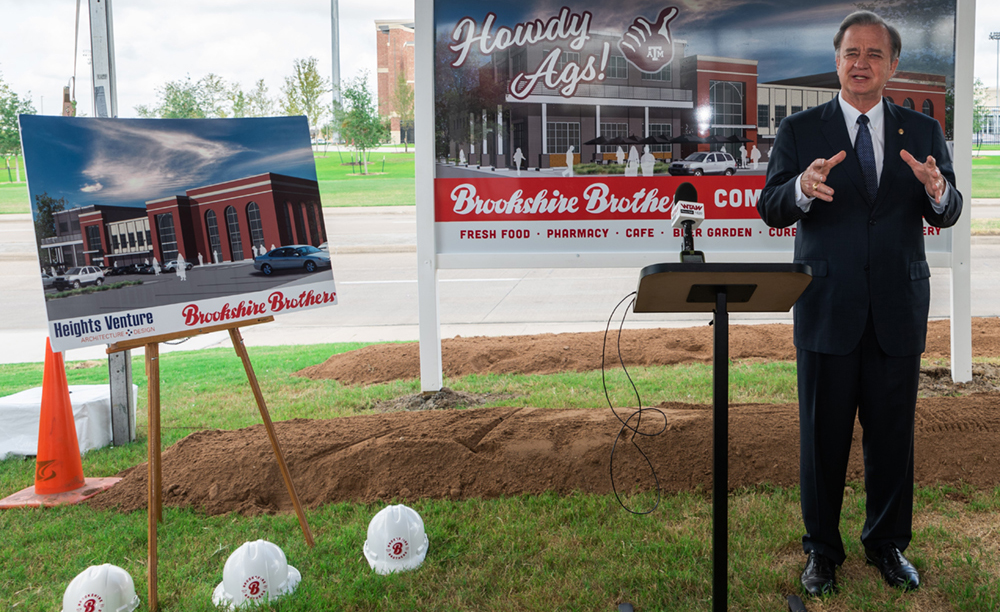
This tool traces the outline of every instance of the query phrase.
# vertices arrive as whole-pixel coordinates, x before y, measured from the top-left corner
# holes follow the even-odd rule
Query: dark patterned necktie
[[[858,130],[855,142],[855,150],[860,163],[867,191],[872,201],[876,198],[878,186],[878,179],[873,145],[870,132],[868,127],[869,118],[863,114],[858,117]]]

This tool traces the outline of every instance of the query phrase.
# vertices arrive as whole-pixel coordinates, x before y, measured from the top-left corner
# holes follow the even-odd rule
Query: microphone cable
[[[654,437],[661,434],[667,429],[667,419],[665,413],[656,408],[643,408],[639,392],[624,363],[621,350],[621,335],[629,307],[624,310],[618,332],[617,347],[619,362],[636,398],[638,409],[624,419],[615,410],[609,395],[605,375],[605,359],[607,340],[611,323],[618,309],[628,301],[628,307],[633,306],[637,292],[633,291],[622,299],[613,310],[607,322],[602,346],[601,369],[602,385],[609,408],[622,425],[613,445],[609,462],[609,470],[612,488],[617,501],[625,510],[633,514],[644,515],[654,512],[660,504],[662,497],[661,487],[655,469],[650,460],[636,442],[636,436]],[[646,462],[653,477],[656,490],[656,500],[652,507],[647,510],[635,510],[629,507],[623,502],[615,484],[614,471],[614,458],[619,442],[626,437]],[[663,419],[663,426],[657,431],[650,433],[640,431],[643,412],[657,412]],[[634,427],[630,424],[635,419]],[[633,434],[628,437],[629,430]]]

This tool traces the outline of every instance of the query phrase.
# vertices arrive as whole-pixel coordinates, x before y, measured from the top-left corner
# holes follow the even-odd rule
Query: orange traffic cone
[[[39,494],[52,494],[63,493],[82,487],[85,483],[75,425],[62,353],[53,353],[47,339],[41,403],[35,477],[35,492]]]
[[[47,506],[78,503],[115,484],[120,478],[106,478],[84,479],[79,447],[62,352],[54,353],[47,338],[39,426],[39,437],[36,460],[35,485],[12,495],[0,501],[0,509],[29,506]]]

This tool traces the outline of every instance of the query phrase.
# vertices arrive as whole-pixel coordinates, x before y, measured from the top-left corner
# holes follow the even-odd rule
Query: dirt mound
[[[540,493],[544,491],[610,493],[613,487],[608,465],[622,424],[610,410],[547,410],[531,408],[469,408],[496,398],[444,390],[436,394],[407,396],[379,404],[376,414],[329,420],[291,420],[274,424],[302,502],[311,507],[342,501],[366,502],[428,498],[458,499]],[[921,484],[965,482],[977,487],[995,487],[1000,477],[1000,367],[976,363],[973,383],[954,385],[946,368],[931,365],[922,372],[916,424],[916,479]],[[236,431],[202,430],[179,441],[163,453],[164,504],[202,508],[210,514],[291,512],[291,503],[262,425]],[[458,338],[442,343],[446,375],[459,376],[475,372],[547,373],[600,368],[602,333],[493,338]],[[730,488],[766,483],[785,486],[798,482],[798,418],[796,405],[732,405],[730,411]],[[708,490],[711,485],[712,407],[668,402],[642,414],[642,432],[664,431],[655,437],[637,436],[637,444],[650,459],[662,491]],[[347,384],[367,384],[419,376],[417,344],[371,346],[332,358],[301,373],[312,378],[333,378]],[[626,330],[621,350],[628,365],[661,365],[692,361],[711,362],[712,328]],[[789,325],[742,325],[731,328],[730,356],[735,360],[794,360]],[[654,476],[627,434],[619,439],[613,460],[617,491],[651,491],[655,486]],[[96,507],[129,511],[146,508],[147,467],[144,463],[124,473],[122,482],[89,502]],[[1000,319],[973,320],[973,353],[978,356],[1000,356]],[[948,322],[931,322],[926,357],[948,357],[950,340]],[[857,427],[848,478],[859,481],[863,474],[860,453],[861,430]],[[632,410],[621,409],[619,417],[627,420]],[[618,355],[609,344],[609,362]]]
[[[610,452],[622,426],[610,410],[555,410],[492,407],[463,410],[408,411],[326,420],[291,420],[274,424],[302,502],[309,507],[340,501],[368,502],[428,498],[458,499],[540,493],[545,491],[611,493]],[[210,514],[292,512],[291,503],[262,425],[240,430],[195,432],[163,453],[164,504],[202,508]],[[915,478],[921,484],[966,482],[977,487],[993,487],[1000,478],[1000,393],[920,400],[917,405]],[[796,405],[733,405],[730,411],[730,488],[770,483],[782,486],[798,484],[798,422]],[[711,406],[669,403],[658,406],[667,420],[666,430],[656,437],[639,437],[638,444],[653,464],[663,492],[711,489],[712,417]],[[97,507],[131,511],[146,508],[146,464],[130,469],[119,484],[90,502]],[[627,437],[619,441],[615,457],[615,484],[619,491],[652,490],[654,477]],[[848,478],[861,480],[863,472],[860,456],[861,430],[856,431]],[[644,413],[641,430],[650,433],[663,428],[663,417],[650,410]]]
[[[584,371],[601,369],[603,332],[591,332],[508,337],[459,337],[442,340],[443,371],[446,377],[458,377],[474,373],[501,373],[546,374],[563,371]],[[367,385],[419,377],[419,346],[415,343],[375,345],[333,356],[323,363],[300,371],[299,375],[312,379],[332,379],[347,385]],[[627,366],[669,365],[686,362],[710,363],[712,359],[713,328],[706,325],[692,328],[624,330],[621,340],[621,352]],[[767,324],[763,325],[731,325],[729,354],[732,360],[791,361],[795,359],[791,324]],[[1000,318],[975,318],[972,323],[972,347],[974,356],[1000,356]],[[929,322],[925,357],[929,359],[950,357],[950,322],[944,320]],[[617,364],[617,331],[609,335],[605,359],[609,365]]]

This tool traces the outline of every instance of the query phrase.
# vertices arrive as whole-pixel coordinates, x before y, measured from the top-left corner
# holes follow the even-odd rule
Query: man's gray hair
[[[875,25],[884,27],[889,35],[891,47],[891,61],[898,60],[901,50],[901,38],[897,29],[883,20],[879,15],[869,11],[857,11],[848,15],[841,24],[839,29],[834,38],[834,43],[835,51],[839,52],[843,37],[848,28],[857,25]]]

